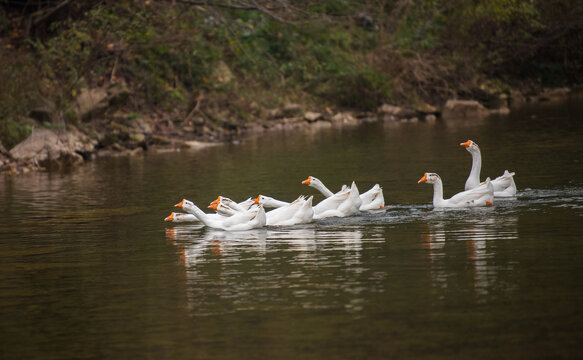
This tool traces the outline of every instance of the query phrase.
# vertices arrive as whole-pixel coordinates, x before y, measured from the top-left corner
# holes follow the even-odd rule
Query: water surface
[[[66,174],[33,174],[0,180],[0,359],[128,358],[217,359],[243,358],[314,359],[411,358],[449,359],[454,358],[583,358],[583,244],[581,236],[583,229],[583,115],[579,97],[564,103],[527,106],[507,116],[475,121],[394,124],[373,122],[359,127],[290,133],[281,132],[196,152],[148,153],[142,156],[98,160]],[[289,201],[301,194],[314,194],[317,202],[323,197],[300,182],[310,175],[318,177],[334,190],[355,179],[362,192],[378,183],[383,187],[388,210],[342,219],[328,219],[307,225],[240,232],[215,231],[197,224],[173,225],[162,221],[183,197],[203,206],[222,194],[237,200],[262,194]],[[471,156],[458,144],[469,139],[476,141],[483,151],[483,176],[497,177],[506,169],[516,172],[517,199],[497,201],[494,207],[477,209],[431,210],[432,187],[416,182],[427,171],[438,172],[444,180],[446,197],[460,191],[470,170]]]

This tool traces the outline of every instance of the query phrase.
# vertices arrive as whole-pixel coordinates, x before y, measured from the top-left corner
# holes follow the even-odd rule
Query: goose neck
[[[479,149],[475,149],[475,150],[471,152],[472,158],[472,166],[471,171],[469,176],[473,179],[478,181],[478,183],[480,178],[481,164],[481,154]]]
[[[312,186],[322,193],[325,197],[329,197],[333,195],[334,193],[327,188],[322,182],[318,181],[314,182],[312,182]]]
[[[443,196],[443,185],[442,180],[438,178],[433,184],[434,191],[433,200],[433,205],[435,206],[440,203],[444,201]]]
[[[272,207],[277,208],[289,205],[289,203],[271,198],[265,201],[264,206]]]
[[[192,204],[187,204],[183,206],[184,210],[198,218],[202,223],[208,226],[209,224],[209,219],[207,218],[207,214],[206,214],[199,208],[196,205]]]

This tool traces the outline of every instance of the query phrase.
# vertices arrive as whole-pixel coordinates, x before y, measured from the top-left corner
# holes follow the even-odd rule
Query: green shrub
[[[30,135],[32,131],[32,127],[29,125],[24,125],[19,122],[9,118],[0,118],[0,132],[1,134],[0,139],[5,148],[9,150]]]
[[[123,78],[133,92],[126,112],[139,112],[160,109],[180,114],[177,110],[190,111],[195,103],[204,111],[226,110],[226,117],[249,119],[261,112],[261,107],[273,108],[289,101],[306,102],[371,109],[385,101],[438,102],[452,95],[469,94],[479,78],[496,78],[503,82],[514,76],[559,86],[564,81],[582,81],[583,41],[580,30],[583,26],[583,9],[577,0],[520,1],[512,0],[486,0],[370,1],[342,0],[299,2],[277,2],[300,8],[300,12],[277,11],[286,7],[271,8],[272,12],[229,9],[224,7],[194,6],[179,2],[121,0],[100,2],[70,2],[69,18],[50,17],[43,36],[26,38],[22,47],[0,53],[0,85],[0,126],[8,127],[8,121],[27,114],[33,101],[39,94],[50,98],[64,114],[67,124],[80,121],[66,112],[81,86],[100,86],[112,79]],[[15,23],[3,9],[0,13],[0,36],[8,37]],[[228,67],[230,82],[216,75],[218,65]],[[22,133],[12,129],[12,137]]]
[[[28,125],[23,125],[15,119],[26,116],[38,94],[37,90],[39,86],[38,75],[35,64],[35,59],[26,52],[20,51],[15,51],[11,53],[0,52],[0,87],[0,140],[8,150],[29,135],[32,128]]]

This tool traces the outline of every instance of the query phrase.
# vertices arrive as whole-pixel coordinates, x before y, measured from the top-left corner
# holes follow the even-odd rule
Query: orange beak
[[[302,181],[302,184],[309,185],[311,184],[311,176],[309,176],[306,180]]]
[[[493,206],[494,205],[493,202],[487,201],[486,200],[486,204],[490,206]]]
[[[254,204],[259,205],[259,200],[261,196],[261,194],[255,199],[254,200]]]
[[[221,198],[221,196],[218,197],[218,198],[210,203],[210,205],[218,204],[220,202]],[[210,206],[209,207],[210,209]]]
[[[218,202],[216,203],[212,202],[210,206],[207,207],[211,209],[213,209],[211,210],[217,211],[218,205],[219,203]]]
[[[184,198],[180,203],[176,204],[175,207],[179,207],[182,208],[184,202]]]
[[[164,219],[165,221],[172,222],[174,219],[174,213],[171,213],[169,216]]]
[[[460,143],[460,146],[464,146],[466,149],[469,148],[470,144],[471,144],[471,140],[468,140],[468,141],[464,143]]]
[[[379,208],[382,209],[385,207],[382,205],[381,204]]]
[[[425,173],[423,177],[417,182],[419,183],[428,181],[427,180],[427,173]]]

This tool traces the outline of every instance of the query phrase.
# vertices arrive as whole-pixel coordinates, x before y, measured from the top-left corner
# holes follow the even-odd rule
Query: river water
[[[265,359],[510,358],[583,358],[583,108],[580,96],[564,103],[528,105],[505,116],[469,121],[395,124],[379,122],[352,128],[277,133],[198,151],[148,153],[141,156],[99,159],[68,173],[38,173],[0,180],[0,358],[5,359],[233,359]],[[196,224],[170,224],[162,221],[184,197],[203,207],[220,194],[239,200],[262,194],[289,201],[301,194],[315,195],[315,203],[323,197],[300,182],[310,175],[318,177],[334,191],[355,179],[362,192],[378,182],[383,188],[388,210],[341,219],[330,219],[299,226],[240,232],[215,231]],[[462,190],[471,165],[471,155],[458,144],[469,139],[476,141],[483,151],[482,175],[496,177],[506,169],[516,172],[517,199],[498,201],[490,208],[441,211],[431,208],[432,187],[416,182],[428,170],[442,175],[446,198]]]

